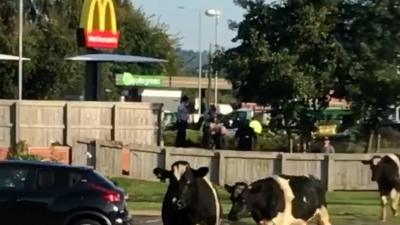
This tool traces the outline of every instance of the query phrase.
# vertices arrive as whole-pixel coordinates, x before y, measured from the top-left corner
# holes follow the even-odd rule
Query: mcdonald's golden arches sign
[[[118,47],[120,35],[117,29],[117,24],[116,13],[114,4],[112,0],[84,0],[84,3],[82,9],[80,21],[80,27],[78,30],[78,42],[79,46],[83,47],[100,48],[113,49]]]

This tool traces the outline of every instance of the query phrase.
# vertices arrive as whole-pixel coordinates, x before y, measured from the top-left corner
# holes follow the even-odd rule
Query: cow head
[[[380,157],[382,156],[376,156],[372,157],[370,160],[363,160],[362,163],[370,166],[372,174],[371,180],[374,181],[378,181],[383,179],[386,180],[393,180],[397,179],[398,175],[398,171],[399,169],[395,161],[390,157],[386,155],[387,156]]]
[[[224,185],[224,186],[227,192],[230,193],[230,199],[232,202],[232,207],[229,213],[228,218],[230,221],[236,221],[240,219],[240,214],[246,209],[245,204],[245,191],[249,189],[247,184],[242,182],[239,182],[232,186],[227,185]]]
[[[154,168],[153,173],[161,180],[169,179],[169,191],[171,191],[171,200],[174,207],[178,210],[183,209],[190,205],[194,195],[196,192],[196,179],[205,177],[209,170],[207,167],[202,167],[196,170],[190,167],[189,163],[185,161],[177,161],[171,166],[171,170],[166,170],[159,168]]]
[[[372,175],[371,180],[373,181],[377,181],[381,175],[382,171],[383,167],[382,169],[381,162],[382,158],[379,156],[374,156],[369,160],[363,160],[362,163],[366,165],[369,165],[371,170]]]

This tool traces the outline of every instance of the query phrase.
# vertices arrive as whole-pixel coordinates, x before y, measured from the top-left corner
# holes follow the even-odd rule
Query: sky
[[[236,32],[229,29],[228,24],[228,20],[240,21],[242,20],[244,11],[233,3],[233,0],[131,0],[136,8],[142,8],[146,15],[155,15],[152,19],[154,22],[161,21],[169,26],[168,34],[178,36],[180,39],[181,48],[187,50],[193,50],[198,51],[199,47],[199,12],[201,12],[202,18],[202,30],[201,34],[202,50],[208,50],[210,45],[215,43],[215,18],[206,16],[204,12],[208,9],[219,9],[222,13],[218,28],[218,39],[219,45],[225,48],[230,48],[236,46],[237,44],[230,41],[236,36]]]

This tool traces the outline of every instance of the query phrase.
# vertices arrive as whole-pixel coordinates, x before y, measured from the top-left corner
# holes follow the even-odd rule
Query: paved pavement
[[[139,211],[132,211],[133,219],[133,225],[163,225],[161,220],[160,213],[161,212],[155,211],[146,211],[143,210]],[[232,224],[239,225],[246,225],[245,223],[241,223],[239,222],[235,223],[231,223],[227,221],[224,221],[223,225],[228,225]]]

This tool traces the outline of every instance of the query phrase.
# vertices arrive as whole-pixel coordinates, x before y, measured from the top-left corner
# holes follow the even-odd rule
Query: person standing
[[[189,101],[188,97],[185,95],[183,96],[182,96],[180,105],[178,106],[177,113],[177,131],[176,142],[175,146],[178,147],[186,147],[186,131],[188,123],[189,113]]]
[[[255,142],[257,139],[256,132],[255,134],[254,129],[249,126],[249,120],[247,120],[240,124],[238,129],[235,134],[235,136],[238,140],[237,150],[247,151],[251,151]]]
[[[334,148],[330,143],[330,141],[328,137],[325,137],[324,140],[324,144],[322,148],[322,151],[320,152],[325,153],[335,153],[335,149]]]
[[[250,127],[253,128],[254,132],[258,135],[260,135],[262,132],[262,124],[254,117],[252,117],[252,120],[250,122]]]

